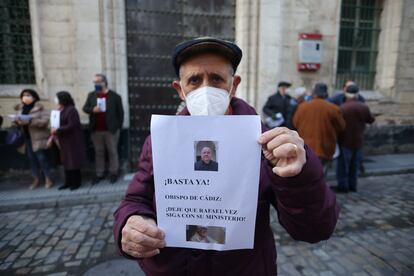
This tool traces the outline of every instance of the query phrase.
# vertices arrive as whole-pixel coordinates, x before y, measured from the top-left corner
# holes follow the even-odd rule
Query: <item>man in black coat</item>
[[[287,90],[292,84],[284,81],[280,81],[278,85],[278,89],[276,93],[268,98],[266,103],[263,108],[263,112],[271,119],[275,122],[281,122],[276,126],[284,126],[293,129],[292,118],[297,106],[296,102],[291,96],[286,93]],[[272,128],[277,125],[269,125],[269,122],[267,122],[268,126]]]

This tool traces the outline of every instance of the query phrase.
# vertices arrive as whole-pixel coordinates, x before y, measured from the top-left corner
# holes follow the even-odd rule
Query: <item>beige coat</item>
[[[44,107],[40,102],[36,102],[29,114],[33,117],[28,126],[31,139],[33,151],[35,152],[39,150],[47,149],[47,141],[50,134],[49,127],[49,121],[50,115],[48,111]],[[23,104],[19,104],[15,106],[15,110],[20,114],[22,110]]]

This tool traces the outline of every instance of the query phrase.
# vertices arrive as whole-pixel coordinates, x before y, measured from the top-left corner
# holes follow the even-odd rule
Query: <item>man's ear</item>
[[[182,101],[185,101],[184,93],[183,91],[179,80],[174,80],[172,83],[172,87],[176,90],[179,96]]]
[[[230,96],[233,97],[235,96],[237,88],[241,81],[241,77],[238,75],[234,75],[232,89],[230,92]]]

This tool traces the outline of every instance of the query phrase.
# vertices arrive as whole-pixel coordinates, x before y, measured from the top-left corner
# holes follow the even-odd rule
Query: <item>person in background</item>
[[[21,127],[24,134],[25,140],[23,147],[25,147],[25,151],[30,162],[33,179],[30,189],[33,189],[39,186],[41,176],[44,175],[45,179],[45,187],[50,189],[53,185],[50,175],[50,166],[46,155],[47,143],[49,132],[48,126],[49,122],[49,113],[40,102],[40,98],[36,91],[29,89],[24,89],[20,94],[21,103],[15,106],[15,110],[20,114],[16,117],[15,124]]]
[[[315,153],[319,158],[324,169],[325,177],[330,166],[334,153],[338,135],[345,127],[345,122],[341,113],[340,108],[325,100],[328,96],[328,89],[326,84],[322,83],[317,83],[313,90],[313,98],[310,102],[305,102],[299,105],[293,119],[293,123],[299,134]]]
[[[290,129],[293,129],[292,119],[297,105],[296,101],[287,93],[291,83],[282,81],[279,82],[277,92],[273,95],[269,97],[266,103],[263,108],[263,113],[269,117],[270,119],[278,122],[277,126],[284,126]],[[266,122],[268,127],[273,128],[277,125],[271,123],[267,119]]]
[[[81,185],[81,169],[86,158],[84,137],[78,112],[75,107],[75,104],[73,99],[69,93],[65,91],[57,92],[55,101],[58,106],[58,110],[60,110],[60,123],[59,128],[51,128],[51,134],[57,137],[59,142],[61,161],[64,167],[65,177],[64,184],[58,188],[59,190],[66,189],[74,190],[79,188]]]
[[[328,101],[338,106],[342,105],[347,99],[345,95],[347,87],[351,85],[356,85],[356,83],[352,80],[346,80],[343,84],[342,92],[336,94],[328,98]],[[365,103],[365,100],[363,96],[359,94],[358,95],[358,101]]]
[[[301,104],[302,103],[310,100],[311,99],[310,94],[306,89],[305,87],[298,87],[294,89],[292,97],[296,100],[297,105]]]
[[[109,89],[106,76],[102,74],[96,74],[93,80],[95,88],[94,91],[90,92],[83,107],[83,111],[89,115],[89,123],[92,141],[94,146],[95,156],[96,174],[92,182],[93,185],[98,183],[104,179],[105,165],[105,150],[108,154],[109,164],[109,177],[110,183],[114,183],[117,181],[119,170],[118,147],[118,143],[120,132],[123,124],[124,114],[121,97],[114,91]]]
[[[347,99],[345,96],[346,90],[348,86],[352,85],[356,85],[356,83],[352,80],[345,80],[343,84],[342,92],[338,93],[333,96],[328,98],[328,101],[339,106],[343,104]],[[362,175],[363,174],[365,173],[365,168],[363,162],[363,154],[362,150],[361,150],[359,166],[359,169]],[[357,98],[359,102],[365,103],[365,99],[359,92]]]
[[[366,123],[371,124],[376,120],[372,115],[368,106],[360,101],[358,96],[359,88],[355,85],[349,85],[346,90],[345,95],[347,99],[344,104],[342,104],[340,108],[346,123],[346,128],[339,136],[339,141],[340,153],[337,164],[336,176],[337,178],[338,186],[331,188],[337,192],[357,192],[357,182],[359,163],[361,159],[361,150],[363,143],[363,136]]]

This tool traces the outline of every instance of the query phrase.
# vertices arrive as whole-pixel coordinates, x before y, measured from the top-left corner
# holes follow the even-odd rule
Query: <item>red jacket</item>
[[[280,223],[294,239],[313,243],[328,239],[333,232],[338,218],[339,210],[335,196],[330,190],[325,183],[320,162],[312,151],[306,146],[307,161],[299,175],[288,178],[282,178],[274,174],[267,160],[262,155],[260,174],[259,193],[255,231],[254,249],[225,251],[203,250],[180,248],[164,248],[159,255],[150,258],[138,259],[141,268],[149,275],[276,275],[276,252],[275,243],[269,221],[269,213],[270,205],[274,206],[278,212]],[[115,243],[121,253],[126,257],[131,258],[121,250],[121,231],[130,215],[143,215],[156,219],[156,214],[151,144],[151,140],[147,138],[143,147],[138,170],[128,188],[125,198],[115,213],[115,223],[114,227]],[[252,115],[256,114],[255,110],[239,98],[232,98],[231,105],[234,115]],[[188,115],[188,111],[184,109],[182,113]]]

